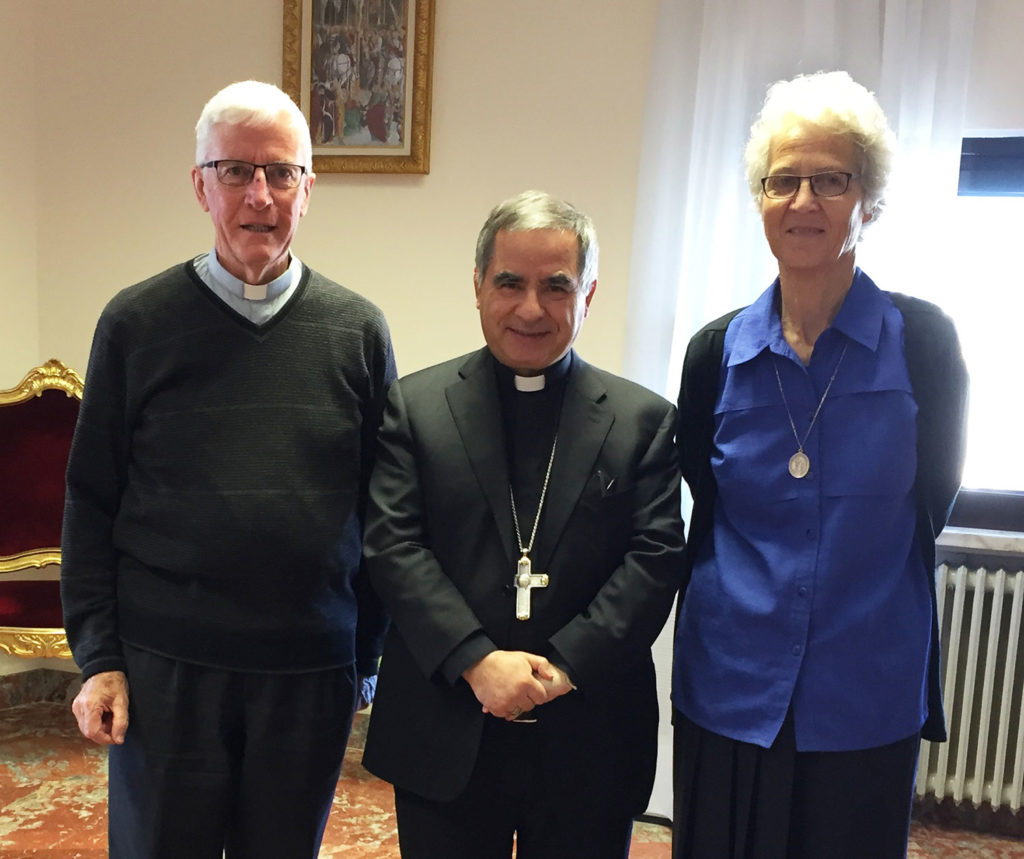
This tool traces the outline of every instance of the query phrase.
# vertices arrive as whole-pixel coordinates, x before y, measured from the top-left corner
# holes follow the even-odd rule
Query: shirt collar
[[[228,292],[239,298],[246,298],[246,283],[228,272],[221,264],[214,248],[208,255],[206,260],[209,275],[213,281]],[[254,300],[266,300],[275,298],[289,290],[293,284],[297,284],[302,270],[302,264],[295,255],[291,253],[291,260],[287,269],[277,278],[267,283],[265,296]]]
[[[766,348],[779,355],[787,354],[789,348],[783,336],[777,300],[779,281],[777,277],[772,285],[736,317],[737,328],[728,359],[728,366],[736,366],[754,358]],[[874,282],[856,266],[852,284],[840,309],[830,327],[875,352],[879,343],[886,304],[885,298]]]
[[[884,316],[888,303],[885,296],[868,276],[859,267],[855,269],[854,281],[840,310],[832,324],[838,331],[872,351],[877,351],[881,336]]]
[[[573,350],[570,349],[564,356],[553,364],[547,367],[541,375],[545,378],[545,385],[535,390],[543,390],[551,385],[564,382],[569,373],[572,363]],[[501,386],[514,390],[519,390],[515,384],[516,374],[512,369],[502,364],[491,353],[496,371],[497,377]],[[526,391],[531,394],[536,391]]]

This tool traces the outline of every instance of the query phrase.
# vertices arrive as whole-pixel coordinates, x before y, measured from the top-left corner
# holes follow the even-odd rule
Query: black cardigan
[[[946,523],[960,485],[966,442],[968,375],[953,322],[934,304],[898,293],[887,293],[904,318],[904,345],[910,380],[917,406],[917,472],[914,485],[916,501],[916,540],[930,577],[929,588],[932,606],[932,646],[929,658],[928,714],[922,730],[923,739],[945,741],[946,734],[941,687],[939,636],[934,574],[935,562],[935,540]],[[725,332],[740,308],[704,326],[690,341],[685,358],[679,395],[676,441],[682,475],[690,488],[694,503],[684,561],[684,592],[698,552],[713,526],[717,486],[711,466],[715,405],[718,398]]]

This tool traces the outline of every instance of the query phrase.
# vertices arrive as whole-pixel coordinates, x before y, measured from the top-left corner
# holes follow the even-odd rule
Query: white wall
[[[370,297],[384,309],[392,328],[400,370],[404,373],[475,348],[482,343],[471,290],[475,235],[492,205],[527,187],[541,187],[572,200],[594,217],[602,244],[600,287],[579,345],[586,358],[615,371],[621,367],[625,302],[641,119],[656,0],[601,5],[582,0],[523,0],[512,7],[501,0],[439,0],[437,9],[430,174],[425,176],[320,174],[294,249],[308,264]],[[14,386],[31,366],[55,356],[84,374],[93,327],[103,306],[117,290],[210,247],[213,233],[191,190],[195,122],[206,99],[229,81],[250,77],[281,82],[282,0],[134,0],[67,0],[59,5],[0,0],[0,103],[7,133],[0,137],[5,169],[0,221],[0,387]],[[0,658],[0,675],[48,663]],[[242,26],[230,41],[212,18]]]
[[[1020,50],[1024,39],[1024,3],[1019,0],[977,0],[977,12],[973,45],[971,77],[969,83],[966,122],[968,130],[1007,130],[1024,134],[1024,56]]]
[[[37,154],[34,144],[36,103],[32,83],[35,78],[35,56],[22,4],[16,0],[0,0],[0,68],[4,85],[0,87],[0,112],[5,130],[0,136],[0,163],[5,164],[0,207],[0,363],[0,389],[14,387],[29,369],[40,362],[36,254],[37,216],[36,200]]]
[[[491,205],[527,187],[541,187],[573,200],[595,218],[602,244],[601,286],[579,347],[588,358],[613,370],[620,368],[639,132],[656,0],[638,0],[629,4],[596,4],[581,0],[522,0],[513,6],[499,0],[440,0],[437,10],[430,175],[420,177],[320,174],[294,249],[307,263],[376,300],[389,317],[403,373],[474,348],[481,343],[471,292],[474,238]],[[5,219],[16,219],[21,235],[5,234],[1,248],[21,266],[19,297],[25,313],[38,309],[43,324],[24,326],[7,313],[0,317],[0,339],[28,338],[18,352],[0,354],[0,381],[21,375],[34,360],[55,356],[84,372],[93,326],[102,306],[117,290],[211,246],[211,225],[194,200],[188,174],[193,158],[193,126],[204,101],[225,83],[248,76],[280,82],[282,0],[217,0],[217,18],[241,23],[243,30],[227,40],[204,0],[70,0],[57,6],[2,0],[5,20],[0,67],[6,80],[25,81],[22,93],[6,92],[18,141],[4,140],[8,159],[26,150],[45,170],[6,171],[26,186],[5,201]]]
[[[50,658],[28,659],[0,653],[0,676],[12,675],[35,669],[51,669],[78,674],[78,669],[71,660],[56,658]]]
[[[475,234],[492,204],[526,187],[540,187],[571,199],[594,217],[602,244],[600,288],[579,344],[583,356],[615,372],[622,366],[627,276],[631,249],[639,139],[657,0],[605,4],[582,0],[437,0],[431,174],[422,177],[321,174],[294,249],[307,263],[371,297],[383,308],[391,324],[402,373],[474,348],[482,342],[470,293]],[[0,211],[0,388],[15,385],[30,366],[55,356],[84,373],[93,326],[103,305],[117,290],[211,246],[211,226],[192,196],[188,174],[193,158],[192,128],[204,101],[226,82],[251,77],[280,82],[282,0],[67,0],[57,5],[0,0],[0,115],[5,120],[0,150],[5,166]],[[1018,0],[979,0],[967,125],[973,128],[1024,129],[1024,56],[1020,52],[1024,7]],[[213,17],[238,27],[230,40]]]
[[[312,266],[368,295],[386,310],[403,373],[475,347],[481,342],[470,292],[473,245],[477,229],[492,204],[525,187],[540,187],[568,197],[595,217],[602,245],[600,289],[579,345],[584,356],[614,371],[620,368],[641,119],[657,0],[619,4],[534,0],[438,0],[436,26],[431,171],[426,177],[321,174],[294,248]],[[229,40],[210,19],[211,5],[203,0],[67,0],[59,6],[0,0],[0,69],[6,82],[0,101],[7,131],[0,145],[8,169],[0,212],[0,308],[0,386],[14,385],[30,366],[54,355],[84,372],[93,325],[103,305],[117,290],[210,246],[210,224],[193,199],[188,177],[193,151],[192,126],[205,99],[226,82],[248,76],[280,81],[282,0],[217,0],[217,16],[242,28]],[[1024,128],[1024,61],[1019,50],[1024,8],[1018,0],[979,0],[968,121],[970,128]]]

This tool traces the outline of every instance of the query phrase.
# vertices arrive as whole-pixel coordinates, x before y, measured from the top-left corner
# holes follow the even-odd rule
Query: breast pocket
[[[634,502],[634,492],[632,484],[620,483],[616,478],[609,488],[610,477],[602,472],[596,472],[589,481],[574,515],[574,523],[586,537],[587,544],[595,548],[599,556],[619,558],[628,550],[633,528],[632,518]]]
[[[916,476],[917,406],[911,394],[902,390],[877,390],[844,396],[836,400],[828,416],[828,424],[823,428],[822,443],[826,466],[823,477],[823,492],[830,496],[903,496],[911,490]]]

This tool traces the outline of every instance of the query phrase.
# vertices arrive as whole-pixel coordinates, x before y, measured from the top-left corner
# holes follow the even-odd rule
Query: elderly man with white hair
[[[375,305],[304,266],[289,248],[314,184],[309,130],[301,112],[278,87],[249,80],[226,87],[207,103],[196,127],[197,148],[192,180],[196,197],[214,224],[214,249],[116,294],[102,313],[94,336],[85,393],[68,466],[62,589],[68,638],[85,682],[72,707],[84,736],[110,748],[109,829],[111,857],[316,857],[329,812],[355,708],[371,694],[387,619],[362,574],[361,531],[375,435],[395,366],[387,324]]]

